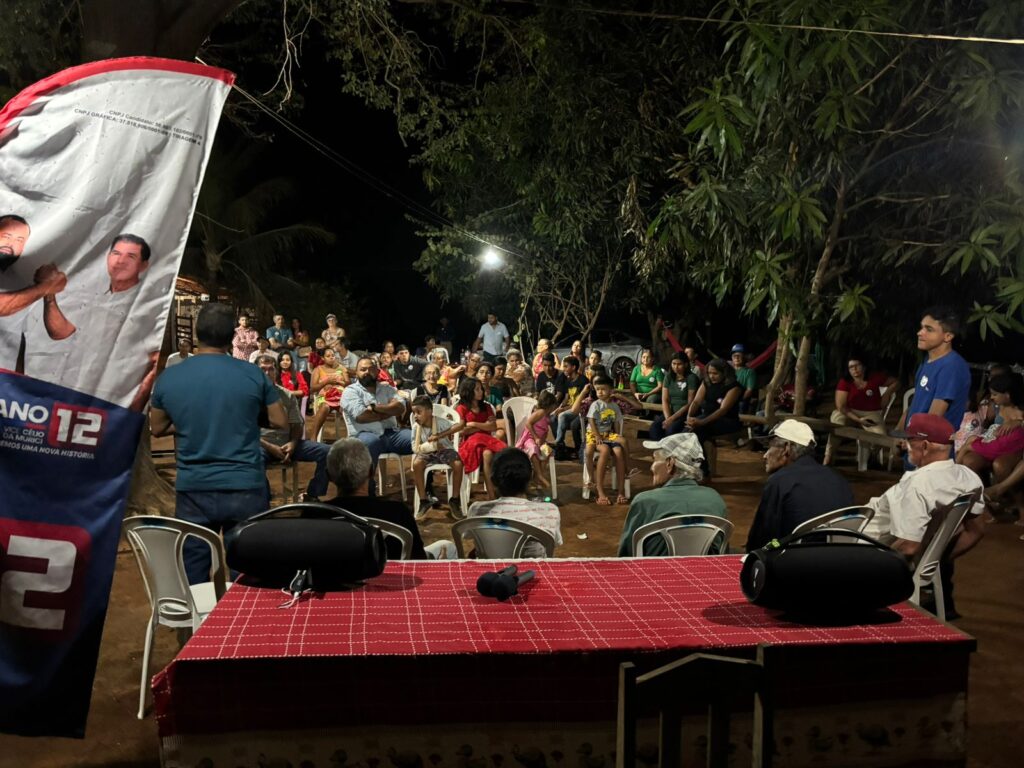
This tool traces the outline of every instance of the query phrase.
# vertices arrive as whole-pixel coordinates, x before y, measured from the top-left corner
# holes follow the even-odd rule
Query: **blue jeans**
[[[379,457],[383,453],[393,453],[403,456],[412,454],[411,430],[406,428],[397,430],[385,430],[381,436],[368,432],[359,432],[355,435],[367,448],[370,454],[374,471],[371,473],[370,496],[376,495],[376,467]]]
[[[685,419],[680,418],[675,421],[666,428],[664,425],[665,418],[663,414],[658,414],[653,421],[649,429],[649,433],[651,440],[660,440],[669,435],[673,435],[683,432],[686,428],[686,424]]]
[[[574,439],[574,445],[578,447],[582,444],[581,421],[579,414],[575,414],[570,411],[565,411],[558,415],[556,430],[556,443],[559,445],[564,445],[567,432],[571,431]]]
[[[319,498],[326,495],[329,482],[327,474],[326,462],[329,451],[329,446],[319,442],[300,439],[292,456],[292,461],[305,462],[312,462],[316,464],[314,474],[307,486],[306,493]],[[263,449],[263,457],[265,464],[269,467],[275,463],[270,457],[267,451]]]
[[[233,530],[237,524],[260,512],[268,510],[270,500],[268,489],[263,487],[254,489],[210,491],[176,491],[176,518],[198,524],[224,535],[226,548],[233,535]],[[194,584],[210,581],[211,555],[209,545],[190,536],[184,544],[183,558],[189,583]]]

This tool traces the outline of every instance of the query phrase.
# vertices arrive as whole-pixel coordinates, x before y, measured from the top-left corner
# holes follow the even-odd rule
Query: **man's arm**
[[[174,433],[174,426],[168,414],[160,408],[152,407],[149,414],[151,431],[153,436],[160,437]]]
[[[949,408],[949,401],[936,398],[932,402],[927,413],[942,416],[944,417]]]
[[[478,337],[473,343],[471,348],[471,352],[477,352],[479,348],[483,341],[483,337]]]
[[[977,515],[968,513],[963,522],[963,529],[955,541],[950,557],[956,558],[962,555],[974,547],[983,537],[985,533],[985,527],[981,520],[981,515]]]
[[[268,420],[273,429],[282,430],[289,429],[289,424],[286,411],[281,401],[279,400],[267,406]]]
[[[751,527],[745,547],[748,552],[762,547],[777,535],[780,518],[781,498],[776,484],[769,481],[765,487]]]
[[[34,278],[34,284],[15,291],[0,293],[0,317],[13,314],[29,306],[43,297],[60,292],[66,287],[67,279],[65,274],[57,269],[55,265],[49,264],[37,269]]]
[[[148,401],[156,379],[159,355],[159,351],[150,353],[146,372],[134,397],[128,409],[135,412],[141,412]]]
[[[66,318],[58,304],[55,295],[49,294],[44,297],[44,326],[51,339],[56,340],[66,339],[76,332],[77,327]]]

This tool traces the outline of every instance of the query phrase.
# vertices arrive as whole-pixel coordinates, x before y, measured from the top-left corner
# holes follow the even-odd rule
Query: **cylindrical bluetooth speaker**
[[[260,586],[287,587],[300,569],[307,571],[311,588],[320,591],[345,588],[355,582],[380,575],[386,563],[386,551],[381,531],[364,519],[340,509],[315,505],[328,511],[313,510],[315,514],[333,514],[339,516],[330,518],[289,517],[256,519],[241,525],[227,547],[227,563],[233,569],[241,572]]]
[[[912,571],[906,559],[899,553],[864,534],[841,529],[821,529],[773,541],[764,547],[748,553],[740,574],[742,591],[750,601],[758,605],[806,617],[836,617],[860,615],[907,600],[913,593]],[[847,541],[827,542],[822,534],[842,535]]]

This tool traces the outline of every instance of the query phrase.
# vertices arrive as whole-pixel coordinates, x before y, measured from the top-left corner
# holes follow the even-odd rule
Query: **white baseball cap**
[[[814,434],[809,425],[795,419],[786,419],[775,426],[770,433],[770,437],[776,437],[801,446],[811,446],[816,444]]]
[[[692,433],[681,433],[670,435],[658,441],[644,441],[642,447],[653,450],[661,450],[677,462],[695,465],[701,463],[705,457],[700,443],[696,435]]]

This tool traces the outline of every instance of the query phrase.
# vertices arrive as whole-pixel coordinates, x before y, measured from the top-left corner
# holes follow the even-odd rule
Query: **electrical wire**
[[[846,28],[817,25],[788,24],[746,19],[730,19],[711,17],[701,17],[657,12],[605,9],[569,5],[563,6],[554,6],[527,0],[501,0],[507,4],[532,6],[542,10],[565,11],[587,14],[626,17],[705,24],[729,25],[734,24],[800,31],[809,31],[919,40],[933,40],[953,42],[965,42],[1024,46],[1024,39],[1016,38],[999,38],[980,36],[966,36],[924,33],[899,32]]]
[[[414,214],[427,220],[432,225],[448,228],[460,235],[517,258],[526,258],[523,254],[508,247],[493,242],[476,233],[459,226],[454,222],[405,194],[387,182],[379,178],[349,159],[273,110],[236,83],[232,86],[234,90],[285,129],[346,172],[358,179],[386,197],[405,207]],[[197,62],[206,65],[203,61],[197,58]]]

